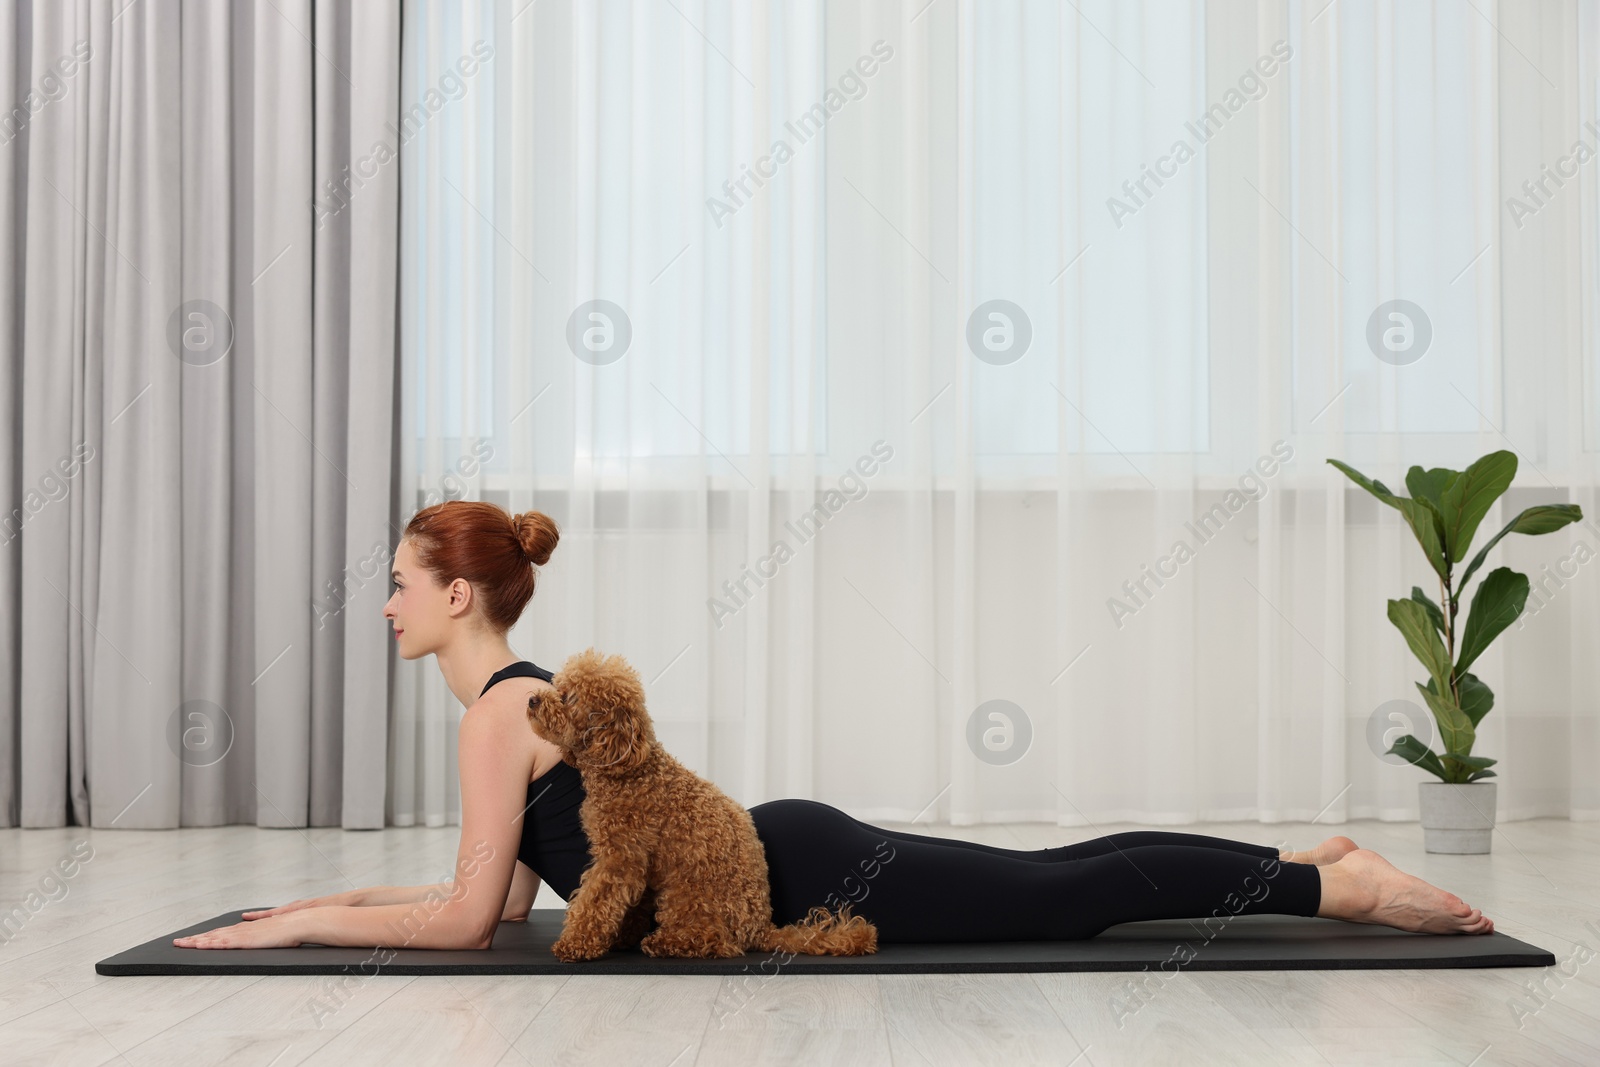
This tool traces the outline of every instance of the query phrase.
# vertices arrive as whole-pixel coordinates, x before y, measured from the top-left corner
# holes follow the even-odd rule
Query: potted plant
[[[1400,496],[1336,459],[1326,460],[1382,502],[1401,511],[1439,580],[1439,602],[1414,585],[1409,599],[1388,600],[1388,616],[1429,674],[1428,684],[1416,683],[1436,723],[1443,752],[1438,754],[1412,734],[1401,735],[1384,755],[1395,754],[1439,777],[1440,781],[1419,783],[1419,801],[1426,851],[1438,853],[1488,853],[1496,810],[1496,788],[1490,768],[1496,760],[1472,754],[1477,726],[1493,705],[1493,692],[1468,670],[1493,640],[1522,614],[1530,588],[1527,576],[1504,566],[1492,570],[1479,581],[1463,626],[1457,626],[1458,601],[1490,550],[1509,533],[1543,535],[1583,518],[1578,505],[1539,505],[1523,511],[1482,547],[1456,581],[1455,566],[1465,558],[1480,522],[1511,483],[1518,467],[1515,453],[1503,450],[1484,455],[1465,470],[1409,468],[1405,483],[1411,497]]]

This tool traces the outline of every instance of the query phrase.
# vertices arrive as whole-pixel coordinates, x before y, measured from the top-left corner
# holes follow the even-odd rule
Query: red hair
[[[537,510],[512,515],[494,503],[484,501],[450,500],[421,509],[410,520],[402,536],[411,540],[420,566],[441,586],[461,577],[471,584],[485,622],[502,634],[514,625],[535,591],[536,577],[531,565],[544,566],[558,542],[559,530],[552,518]]]

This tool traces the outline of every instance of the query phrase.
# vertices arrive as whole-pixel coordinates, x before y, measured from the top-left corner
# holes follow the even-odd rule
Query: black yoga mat
[[[614,951],[599,960],[567,964],[550,954],[566,913],[561,909],[533,909],[525,923],[502,922],[488,950],[378,949],[304,945],[285,949],[184,949],[173,946],[173,938],[242,922],[242,911],[229,912],[147,942],[96,963],[100,975],[327,974],[566,974],[627,975],[650,974],[986,973],[1067,971],[1355,969],[1554,966],[1553,953],[1498,932],[1487,935],[1434,935],[1315,917],[1240,915],[1207,926],[1200,919],[1170,919],[1117,924],[1091,939],[1071,941],[882,944],[875,954],[855,957],[806,956],[756,952],[732,959],[657,959],[635,950]]]

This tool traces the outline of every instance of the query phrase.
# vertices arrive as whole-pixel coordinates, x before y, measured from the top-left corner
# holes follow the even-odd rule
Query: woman
[[[397,588],[385,608],[403,659],[434,655],[452,693],[467,708],[458,731],[462,826],[455,879],[438,885],[357,889],[250,913],[238,924],[174,940],[182,948],[288,947],[303,944],[461,949],[489,947],[499,922],[525,920],[542,880],[569,900],[590,857],[578,814],[584,795],[580,773],[531,729],[526,712],[530,694],[550,687],[551,673],[515,655],[505,638],[535,590],[533,567],[547,562],[559,538],[555,522],[536,510],[515,516],[487,502],[450,501],[418,511],[401,538],[392,575]],[[1018,850],[881,829],[813,800],[781,799],[749,809],[767,856],[776,924],[795,922],[812,906],[844,906],[877,924],[880,942],[1089,938],[1118,923],[1159,918],[1221,918],[1253,912],[1316,916],[1437,933],[1490,933],[1494,923],[1476,909],[1338,835],[1305,852],[1191,834],[1134,830],[1057,848]]]

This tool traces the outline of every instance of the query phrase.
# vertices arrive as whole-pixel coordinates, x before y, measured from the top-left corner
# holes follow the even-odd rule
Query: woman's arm
[[[330,946],[461,949],[489,947],[507,904],[517,860],[530,767],[513,754],[528,751],[526,711],[514,706],[474,705],[463,718],[459,733],[458,761],[462,800],[462,828],[454,882],[422,887],[374,887],[397,892],[422,889],[422,898],[414,901],[309,907],[174,940],[179,947],[208,948],[289,946],[306,942]]]
[[[459,732],[458,763],[462,802],[461,836],[454,882],[422,887],[381,887],[365,899],[375,901],[384,889],[403,894],[421,888],[421,899],[312,909],[299,912],[301,940],[326,945],[460,949],[489,947],[505,909],[516,865],[529,769],[510,755],[527,750],[528,724],[524,710],[477,703],[464,715]]]
[[[378,886],[362,888],[323,898],[325,906],[373,906],[416,903],[434,895],[450,896],[454,891],[453,881],[429,885],[409,886]],[[506,904],[501,917],[502,921],[517,921],[525,919],[536,897],[542,881],[538,875],[520,861],[516,866]]]
[[[415,903],[423,900],[431,894],[437,893],[449,896],[453,891],[452,881],[428,885],[408,886],[376,886],[355,890],[348,895],[354,898],[341,902],[347,905],[363,907]]]
[[[299,899],[282,906],[243,912],[242,919],[251,921],[265,919],[308,908],[336,906],[363,906],[398,903],[411,903],[425,899],[432,892],[439,891],[449,895],[453,883],[440,883],[433,885],[403,887],[385,886],[358,888],[317,897]]]
[[[412,886],[378,886],[350,891],[343,895],[346,899],[329,898],[328,903],[355,906],[371,906],[419,902],[436,893],[448,896],[453,893],[453,883],[445,882],[432,885]],[[537,874],[519,861],[515,866],[512,882],[501,917],[502,922],[524,920],[536,897],[543,880]]]
[[[424,929],[433,923],[429,906],[449,899],[455,892],[453,883],[440,883],[432,886],[400,887],[374,887],[366,892],[376,895],[391,893],[404,899],[365,899],[359,905],[314,909],[325,921],[305,920],[299,937],[304,942],[327,945],[334,944],[366,945],[384,943],[394,948],[459,948],[462,934],[459,930],[444,930],[435,938],[423,935]],[[519,862],[499,921],[525,921],[541,882],[540,878]],[[329,911],[350,912],[357,908],[364,910],[362,915],[329,915]],[[330,941],[323,938],[350,936],[351,941]],[[384,942],[384,933],[392,935],[396,939]]]
[[[332,946],[440,949],[487,948],[492,937],[484,939],[469,915],[452,905],[446,894],[429,901],[368,906],[333,906],[300,910],[283,917],[291,920],[295,942]]]
[[[536,898],[541,882],[541,877],[520,861],[514,867],[513,879],[501,917],[501,921],[525,921]]]

